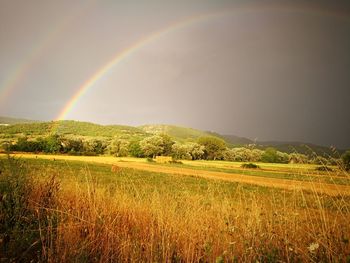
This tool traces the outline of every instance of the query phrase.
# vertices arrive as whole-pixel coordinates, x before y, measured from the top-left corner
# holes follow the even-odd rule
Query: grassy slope
[[[206,131],[201,131],[201,130],[173,125],[157,124],[151,125],[145,125],[138,127],[148,133],[152,134],[161,133],[165,133],[169,135],[179,142],[195,142],[199,138],[205,136],[210,136],[217,137],[223,139],[229,148],[239,145],[243,145],[244,138],[233,136],[230,137],[231,139],[218,133]],[[234,140],[234,137],[239,138]],[[248,140],[250,139],[245,139]]]
[[[109,125],[105,126],[86,122],[70,121],[58,121],[54,122],[44,122],[36,123],[16,124],[8,126],[4,126],[0,127],[0,133],[5,134],[9,134],[38,135],[48,135],[54,132],[59,134],[84,136],[99,137],[127,136],[136,136],[141,137],[147,135],[143,131],[137,128],[129,126],[115,125]]]
[[[183,127],[172,125],[156,124],[158,125],[144,125],[139,127],[139,128],[148,133],[165,133],[176,139],[180,141],[194,141],[200,137],[205,136],[211,136],[213,135],[206,132],[191,128]]]

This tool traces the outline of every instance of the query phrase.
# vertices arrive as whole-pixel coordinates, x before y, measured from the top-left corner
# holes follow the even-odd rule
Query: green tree
[[[138,140],[132,140],[129,145],[129,154],[134,157],[140,157],[138,158],[144,157],[144,153],[142,149],[141,150],[140,141]]]
[[[288,154],[284,152],[277,151],[278,160],[276,161],[279,163],[288,163],[289,161],[289,154]]]
[[[279,158],[276,149],[272,147],[267,147],[269,148],[266,148],[264,153],[263,153],[261,158],[262,162],[271,163],[278,163]]]
[[[10,145],[10,150],[16,151],[31,152],[38,152],[42,151],[42,146],[39,141],[28,140],[28,138],[26,137],[19,137],[15,145]]]
[[[169,135],[165,134],[159,134],[159,135],[162,139],[162,144],[163,150],[162,155],[166,156],[170,156],[172,152],[172,147],[174,144],[175,143]]]
[[[198,160],[202,158],[204,154],[204,146],[197,143],[188,143],[186,144],[188,151],[188,152],[191,156],[191,159],[194,160]]]
[[[107,145],[106,141],[99,140],[97,139],[91,139],[93,140],[84,141],[84,152],[88,154],[92,154],[91,153],[98,155],[102,154],[105,152]]]
[[[67,153],[75,154],[77,153],[81,153],[84,151],[84,147],[83,143],[81,139],[76,139],[66,138],[61,140],[62,149],[62,152]]]
[[[59,135],[54,134],[49,136],[45,139],[45,146],[44,151],[50,153],[57,153],[61,151],[62,150],[61,139]]]
[[[177,143],[176,143],[172,145],[172,157],[175,159],[192,159],[192,157],[189,152],[189,148],[188,145]]]
[[[168,156],[172,154],[172,146],[174,142],[171,138],[171,137],[165,134],[158,134],[146,138],[144,139],[140,142],[140,146],[146,157],[153,157],[163,155]]]
[[[114,139],[111,143],[108,148],[110,154],[115,156],[120,157],[128,156],[129,150],[129,141],[128,141],[124,139]]]
[[[203,146],[204,146],[204,158],[210,160],[214,160],[223,158],[223,154],[226,149],[226,144],[224,140],[220,139],[221,138],[206,136],[208,137],[201,137],[198,139],[198,143]]]
[[[161,137],[158,135],[153,135],[155,136],[151,136],[144,139],[140,142],[140,146],[146,157],[150,157],[154,158],[155,156],[160,155],[163,153],[163,142],[162,137]]]
[[[262,162],[271,163],[288,163],[290,158],[288,154],[278,151],[274,148],[273,147],[269,147],[267,148],[266,148],[264,153],[262,154],[261,159]]]

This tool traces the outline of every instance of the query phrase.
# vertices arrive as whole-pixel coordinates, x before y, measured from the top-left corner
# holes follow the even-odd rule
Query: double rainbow
[[[156,40],[164,35],[189,26],[194,24],[199,23],[239,12],[251,12],[272,11],[289,12],[306,13],[318,15],[335,17],[348,23],[350,20],[350,15],[347,13],[343,13],[305,5],[300,7],[268,5],[264,4],[250,6],[238,7],[228,10],[211,13],[196,15],[176,22],[165,27],[142,38],[114,55],[110,60],[95,71],[86,81],[82,83],[61,110],[55,120],[64,120],[73,109],[77,103],[89,89],[96,85],[98,81],[104,77],[114,66],[118,64],[149,43]],[[43,38],[37,46],[33,47],[27,56],[15,67],[4,81],[0,85],[0,104],[2,104],[23,78],[28,71],[33,67],[35,63],[48,47],[67,26],[77,14],[70,14],[57,25]],[[95,0],[92,0],[88,6],[90,10]]]
[[[260,5],[262,6],[251,8],[244,7],[242,8],[235,8],[231,10],[213,13],[197,15],[175,23],[168,26],[145,37],[140,39],[126,48],[116,54],[105,64],[101,67],[81,85],[65,105],[56,118],[56,120],[64,120],[73,109],[76,104],[88,90],[94,86],[101,79],[116,65],[149,43],[156,40],[162,36],[173,31],[190,26],[190,25],[221,17],[227,15],[231,15],[238,11],[242,12],[253,12],[269,10],[285,12],[312,13],[311,14],[326,16],[331,16],[349,22],[350,18],[348,14],[346,14],[320,9],[314,9],[314,7],[303,7],[302,9],[293,7],[272,6]]]

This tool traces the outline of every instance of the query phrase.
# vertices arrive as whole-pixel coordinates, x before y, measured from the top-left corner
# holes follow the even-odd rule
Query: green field
[[[110,261],[151,262],[206,262],[257,261],[261,262],[300,261],[345,261],[350,259],[350,193],[334,196],[296,189],[292,191],[283,189],[221,180],[209,179],[203,177],[179,174],[177,169],[208,172],[212,169],[248,172],[241,168],[239,163],[204,161],[193,162],[187,161],[182,164],[168,165],[147,163],[146,159],[103,157],[89,157],[42,155],[18,155],[14,158],[2,154],[0,158],[1,230],[1,261],[102,262]],[[270,174],[314,173],[313,166],[261,165],[263,180]],[[323,173],[324,177],[339,176],[340,171],[335,171],[333,175]],[[141,170],[155,167],[159,172]],[[348,180],[348,175],[343,174],[344,180]],[[296,176],[292,181],[301,179]]]

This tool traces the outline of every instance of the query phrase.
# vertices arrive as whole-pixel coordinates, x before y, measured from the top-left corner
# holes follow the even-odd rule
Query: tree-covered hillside
[[[156,124],[158,125],[145,125],[138,127],[141,129],[145,132],[153,134],[161,133],[165,133],[179,141],[192,141],[196,140],[200,137],[212,135],[207,132],[191,128],[184,127],[172,125]]]
[[[0,125],[0,143],[11,143],[18,138],[24,136],[30,139],[52,135],[68,136],[69,138],[102,139],[110,141],[115,138],[138,141],[156,134],[167,134],[175,141],[180,143],[195,142],[201,137],[211,136],[220,138],[224,140],[229,148],[240,147],[250,145],[249,147],[254,147],[263,150],[271,146],[281,152],[291,153],[295,152],[309,155],[316,154],[320,156],[337,156],[337,153],[334,154],[333,150],[327,147],[305,143],[283,142],[254,142],[249,139],[232,135],[223,135],[213,132],[203,131],[191,128],[172,125],[166,125],[162,124],[154,125],[144,125],[139,127],[135,127],[122,125],[102,125],[86,122],[68,120],[62,121],[40,122],[21,119],[17,119],[4,117],[0,117],[0,121],[5,125]],[[339,156],[345,151],[338,149]]]
[[[0,126],[0,134],[15,135],[25,135],[30,136],[41,135],[45,136],[50,134],[67,135],[85,136],[94,137],[112,137],[119,136],[138,137],[142,137],[147,136],[145,132],[135,127],[118,125],[100,125],[87,122],[71,121],[54,121],[50,122],[28,123],[17,124],[6,126]]]

